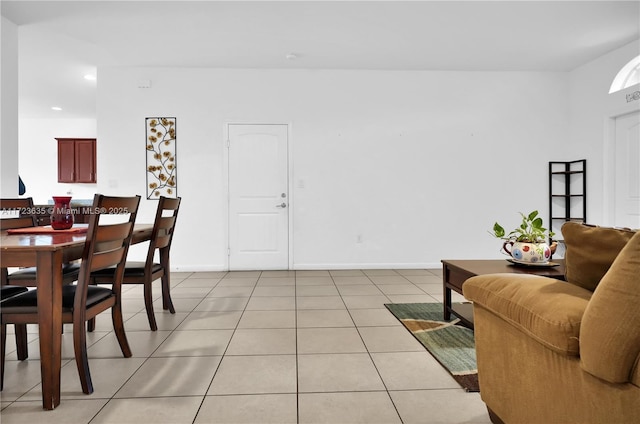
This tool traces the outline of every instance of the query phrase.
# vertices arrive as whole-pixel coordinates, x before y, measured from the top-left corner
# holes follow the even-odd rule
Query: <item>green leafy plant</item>
[[[543,221],[536,209],[527,215],[520,212],[522,219],[521,225],[509,233],[507,235],[504,228],[496,222],[493,227],[493,233],[489,232],[496,237],[505,240],[534,243],[541,243],[546,241],[547,237],[552,238],[555,234],[554,232],[550,231],[543,227]]]

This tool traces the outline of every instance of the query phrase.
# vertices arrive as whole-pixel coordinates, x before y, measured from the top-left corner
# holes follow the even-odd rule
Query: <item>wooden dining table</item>
[[[50,410],[56,408],[60,403],[62,327],[62,288],[63,284],[62,273],[63,264],[81,259],[87,234],[68,232],[37,234],[9,234],[3,230],[0,234],[0,267],[36,267],[39,339],[40,351],[43,408]],[[151,240],[153,224],[136,224],[133,231],[132,244],[140,243]]]

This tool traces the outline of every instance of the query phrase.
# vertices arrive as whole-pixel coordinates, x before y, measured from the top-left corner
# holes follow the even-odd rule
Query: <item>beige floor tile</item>
[[[98,318],[96,332],[86,334],[95,393],[89,396],[82,394],[73,355],[72,325],[66,325],[62,341],[62,403],[54,412],[41,410],[40,366],[37,326],[29,325],[29,360],[16,361],[13,326],[8,327],[5,387],[0,394],[2,423],[23,422],[58,422],[81,424],[131,421],[137,424],[149,422],[194,423],[292,423],[298,422],[351,423],[399,422],[398,411],[404,423],[424,422],[489,423],[486,410],[478,394],[467,394],[385,307],[386,303],[434,302],[442,299],[441,269],[417,270],[390,270],[274,271],[180,273],[172,276],[172,292],[176,315],[162,309],[159,283],[154,285],[154,308],[159,331],[149,331],[140,285],[124,286],[123,297],[125,326],[134,357],[123,359],[108,312]],[[466,300],[454,292],[454,301]]]
[[[39,399],[34,401],[24,402],[15,402],[2,410],[1,415],[1,420],[2,424],[34,424],[39,423],[56,424],[89,423],[92,419],[108,401],[108,399],[64,400],[55,410],[44,410],[42,407],[42,401]]]
[[[330,275],[328,270],[299,270],[301,271],[296,271],[296,277],[309,277],[326,276],[330,276]]]
[[[296,355],[269,355],[265,356],[225,356],[214,378],[207,395],[238,394],[261,394],[270,393],[275,394],[296,393]]]
[[[89,365],[94,391],[90,396],[91,399],[108,399],[114,396],[134,373],[138,370],[145,360],[144,358],[124,358],[120,359],[89,359]],[[61,370],[61,405],[65,400],[72,399],[85,400],[89,397],[82,392],[80,381],[75,361],[68,361]],[[34,401],[42,401],[42,387],[39,385],[27,393],[19,400]]]
[[[300,393],[319,392],[369,391],[384,390],[384,386],[372,361],[367,353],[351,353],[349,354],[325,354],[299,355],[298,362],[298,389]]]
[[[116,394],[115,398],[138,398],[176,396],[191,396],[204,395],[207,390],[221,359],[221,356],[204,356],[202,357],[186,357],[150,358],[145,362]]]
[[[154,332],[147,329],[143,331],[127,331],[127,338],[133,357],[140,357],[145,358],[151,355],[166,339],[172,332],[160,330]],[[108,335],[89,347],[87,351],[90,362],[92,358],[123,358],[122,353],[117,339],[113,333],[109,333]]]
[[[187,397],[163,397],[143,398],[121,399],[112,399],[98,414],[91,424],[114,424],[135,423],[174,424],[192,424],[195,417],[202,402],[202,396],[191,396]]]
[[[360,276],[334,276],[333,278],[336,286],[347,285],[373,285],[373,282],[367,276],[364,275]]]
[[[225,278],[221,280],[215,287],[254,287],[259,279],[255,277],[238,277],[236,278]]]
[[[220,282],[220,278],[206,278],[198,279],[194,278],[190,278],[180,282],[176,287],[187,288],[208,288],[212,289]]]
[[[374,285],[342,285],[338,286],[338,290],[342,296],[362,296],[381,295],[382,293],[380,289]]]
[[[461,423],[490,424],[486,407],[480,398],[479,393],[469,393],[459,389],[439,390],[397,391],[389,392],[404,424],[422,424],[426,422],[437,424],[457,424]]]
[[[269,277],[261,277],[258,281],[256,287],[283,286],[295,286],[295,277],[275,277],[277,278]]]
[[[295,277],[296,273],[296,271],[290,270],[281,270],[279,271],[262,271],[261,275],[260,276],[261,279],[268,278],[292,277]]]
[[[299,310],[322,309],[326,310],[333,309],[346,309],[343,299],[339,296],[305,296],[303,297],[298,297],[296,301],[298,311]]]
[[[296,328],[296,312],[293,310],[288,311],[245,311],[238,325],[238,328]]]
[[[296,301],[295,297],[281,297],[283,296],[277,297],[273,296],[271,297],[252,297],[247,305],[246,310],[250,311],[265,310],[295,310]]]
[[[295,394],[259,394],[257,395],[240,395],[206,396],[194,424],[224,423],[245,424],[297,424],[297,399]]]
[[[238,297],[232,298],[226,297],[224,298],[205,298],[192,309],[195,311],[241,311],[245,309],[247,304],[249,300],[249,297]]]
[[[261,271],[231,271],[226,274],[224,278],[244,278],[255,277],[256,279],[260,277],[261,273]]]
[[[246,297],[251,296],[254,289],[254,286],[224,286],[218,285],[209,292],[208,297],[230,297],[234,298],[241,297]]]
[[[344,294],[342,298],[348,309],[367,309],[383,307],[384,303],[390,303],[390,300],[386,296],[382,295],[364,295],[344,296]]]
[[[290,286],[264,286],[256,287],[253,292],[252,296],[262,297],[267,296],[295,296],[296,288],[292,285]]]
[[[402,325],[393,314],[391,314],[383,305],[381,308],[373,309],[354,309],[349,311],[350,314],[357,327],[395,326],[400,326]]]
[[[154,314],[158,330],[166,330],[168,331],[176,329],[184,319],[188,316],[188,312],[177,312],[172,314],[166,311],[156,309]],[[133,331],[149,331],[150,329],[146,312],[142,312],[132,316],[132,317],[126,320],[125,325],[126,332]]]
[[[315,285],[326,285],[333,286],[334,284],[333,279],[329,275],[325,276],[296,276],[296,286]]]
[[[365,275],[363,271],[361,270],[330,270],[329,272],[332,277],[348,277],[359,276],[363,276]]]
[[[176,302],[176,299],[187,298],[201,298],[205,296],[211,292],[212,288],[210,287],[183,287],[179,286],[171,289],[171,296],[174,303]],[[144,309],[144,303],[143,306]]]
[[[235,329],[242,315],[242,311],[194,311],[187,316],[184,320],[177,328],[177,330],[190,330],[213,329]]]
[[[367,275],[370,276],[395,276],[399,275],[395,270],[389,269],[366,269],[362,271]]]
[[[449,388],[455,389],[460,387],[451,377],[446,369],[432,356],[425,349],[421,352],[374,353],[370,354],[388,390],[444,389]]]
[[[226,276],[228,272],[226,271],[212,271],[210,272],[196,272],[192,274],[189,278],[190,279],[220,279]]]
[[[176,313],[181,312],[191,312],[198,304],[202,302],[202,298],[172,298],[174,306]],[[164,311],[161,299],[154,301],[154,310],[157,312]],[[146,313],[146,310],[143,308],[140,312]]]
[[[418,351],[423,352],[424,348],[404,326],[388,327],[359,327],[359,331],[369,352],[401,352]]]
[[[222,355],[225,351],[234,330],[188,330],[186,331],[174,331],[160,346],[151,356],[158,357],[177,356],[186,357]]]
[[[358,332],[355,328],[300,328],[297,330],[298,340],[298,354],[324,353],[354,353],[367,351]]]
[[[402,423],[387,392],[347,392],[345,393],[303,393],[299,395],[299,424],[327,423],[372,424],[383,424]]]
[[[345,310],[298,310],[297,315],[297,324],[298,328],[321,327],[354,327],[355,325],[349,313]]]
[[[428,270],[426,269],[396,269],[395,271],[399,274],[405,276],[421,276],[425,275],[430,276],[434,275]]]
[[[439,268],[435,269],[429,269],[430,272],[439,277],[440,277],[441,280],[443,275],[443,270],[442,268]]]
[[[379,284],[377,286],[384,294],[389,295],[404,295],[409,294],[413,295],[418,294],[424,294],[424,292],[416,286],[412,284],[393,284],[389,285]]]
[[[433,303],[438,302],[434,296],[425,294],[407,295],[401,295],[403,294],[397,295],[389,294],[387,296],[391,303]]]
[[[40,364],[39,360],[31,358],[25,361],[9,360],[8,357],[5,361],[4,387],[0,394],[0,400],[7,402],[16,400],[35,387],[39,387],[41,381]],[[1,415],[3,423],[4,421],[4,410]],[[42,403],[40,398],[39,408],[42,409]],[[64,360],[63,365],[69,361]]]
[[[296,354],[296,333],[295,329],[238,329],[234,332],[225,355],[258,355],[281,354]]]
[[[409,281],[415,284],[439,284],[441,288],[442,288],[443,281],[442,283],[442,278],[441,276],[429,275],[424,275],[416,276],[410,275],[412,276],[405,276]]]
[[[335,286],[331,285],[301,285],[296,288],[296,295],[300,297],[303,296],[338,296],[339,293]]]
[[[399,283],[404,284],[408,283],[410,281],[405,277],[397,274],[395,275],[388,275],[382,274],[380,275],[369,275],[369,278],[376,284],[395,284]]]
[[[438,283],[416,283],[417,288],[418,287],[426,293],[429,294],[438,294],[442,295],[443,293],[443,286],[442,282]]]

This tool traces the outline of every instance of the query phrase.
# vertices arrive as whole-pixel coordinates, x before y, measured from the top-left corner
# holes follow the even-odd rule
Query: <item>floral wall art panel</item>
[[[147,199],[156,199],[162,196],[173,198],[177,198],[177,174],[176,151],[176,117],[158,117],[156,118],[146,118],[146,148],[147,154],[146,158],[147,172]]]

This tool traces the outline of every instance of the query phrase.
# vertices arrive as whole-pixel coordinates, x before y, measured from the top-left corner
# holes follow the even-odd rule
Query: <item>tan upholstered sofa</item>
[[[588,226],[575,223],[567,223],[561,228],[565,242],[566,282],[536,276],[509,274],[496,274],[473,277],[464,283],[463,292],[466,298],[474,302],[474,320],[478,369],[481,397],[488,407],[492,421],[510,424],[533,423],[640,423],[640,232]]]

